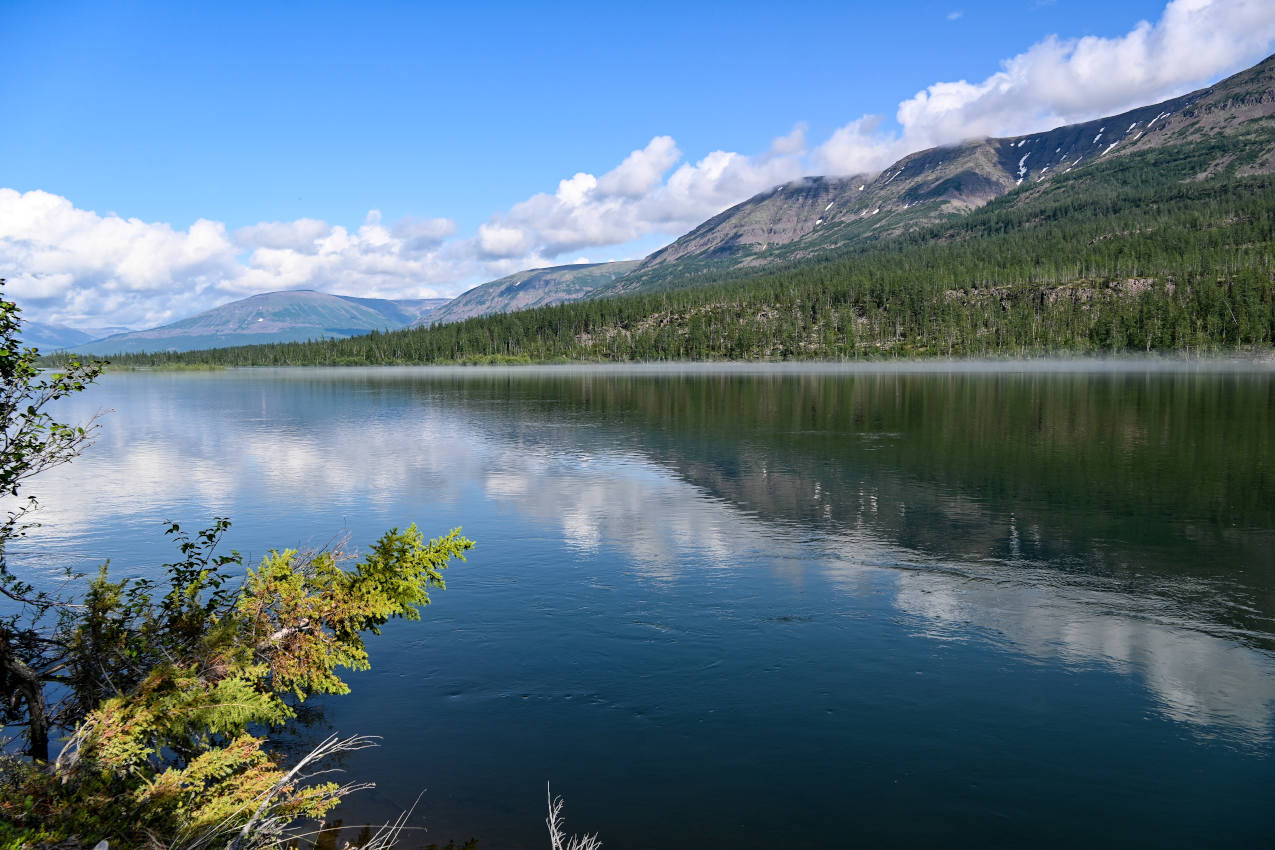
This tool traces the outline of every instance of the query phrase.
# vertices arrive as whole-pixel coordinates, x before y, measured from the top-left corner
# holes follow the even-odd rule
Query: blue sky
[[[473,283],[527,265],[640,256],[726,205],[800,173],[876,170],[914,147],[959,140],[950,136],[1022,132],[1176,94],[1262,59],[1274,42],[1275,3],[1231,0],[1008,2],[614,4],[222,3],[0,2],[1,98],[5,129],[1,141],[0,209],[0,271],[33,318],[147,325],[266,288],[310,288],[390,295],[454,294]],[[901,105],[932,85],[968,80],[950,108],[936,109],[938,90],[900,125]],[[610,182],[560,184],[578,174],[602,179],[636,151],[646,152]],[[1073,98],[1040,81],[1074,76]],[[50,244],[30,248],[36,219]]]

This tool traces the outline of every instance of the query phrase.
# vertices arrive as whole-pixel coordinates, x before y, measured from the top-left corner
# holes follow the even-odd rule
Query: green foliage
[[[0,821],[0,850],[21,850],[53,843],[58,840],[58,836],[43,829],[37,828],[25,828]]]
[[[387,532],[351,570],[343,565],[351,559],[339,552],[272,551],[234,590],[229,588],[239,556],[216,556],[213,551],[229,524],[222,520],[191,538],[171,525],[185,558],[167,566],[167,583],[110,579],[105,569],[91,583],[81,608],[62,618],[50,639],[67,647],[70,685],[79,715],[71,741],[53,765],[23,764],[0,797],[0,815],[20,825],[138,845],[147,831],[173,838],[220,836],[223,841],[246,822],[273,788],[275,818],[320,817],[336,803],[343,790],[332,784],[287,784],[282,758],[256,730],[274,728],[296,716],[297,704],[315,694],[344,694],[349,690],[338,671],[369,666],[363,636],[394,618],[418,619],[418,607],[430,603],[429,589],[443,587],[442,569],[474,545],[457,530],[427,543],[415,527]]]
[[[66,359],[65,371],[44,375],[37,364],[38,350],[21,347],[18,337],[20,308],[14,303],[0,297],[0,419],[5,425],[5,436],[0,463],[0,493],[17,496],[20,482],[50,467],[66,461],[75,455],[87,436],[86,429],[57,422],[45,409],[53,402],[83,388],[101,371],[99,364],[82,362],[74,357]]]

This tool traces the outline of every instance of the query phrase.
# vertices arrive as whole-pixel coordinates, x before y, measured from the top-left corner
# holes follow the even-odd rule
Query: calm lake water
[[[1029,373],[1011,364],[992,370],[685,369],[315,370],[111,375],[67,405],[69,417],[106,409],[99,442],[75,463],[36,480],[45,525],[9,557],[51,574],[65,563],[150,575],[174,553],[162,526],[170,518],[193,530],[224,514],[235,522],[227,543],[255,561],[271,547],[318,546],[347,533],[355,547],[415,520],[431,536],[460,525],[478,544],[418,623],[395,623],[371,643],[373,670],[350,677],[354,695],[325,701],[316,729],[384,736],[384,747],[347,760],[352,775],[379,783],[341,813],[348,823],[389,816],[420,798],[418,843],[479,838],[479,848],[544,847],[545,780],[566,798],[569,828],[600,832],[606,847],[1269,847],[1275,814],[1275,371],[1058,367]]]

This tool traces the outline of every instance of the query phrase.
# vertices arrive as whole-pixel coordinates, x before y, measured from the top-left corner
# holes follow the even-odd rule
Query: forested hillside
[[[845,177],[809,177],[773,188],[729,209],[647,257],[636,270],[597,292],[601,296],[697,285],[705,276],[724,271],[753,269],[754,273],[796,262],[809,262],[964,215],[1021,186],[1030,186],[1131,152],[1192,142],[1237,131],[1254,119],[1275,120],[1275,61],[1275,56],[1202,90],[1114,115],[1021,136],[977,139],[911,153],[876,175]],[[1257,169],[1270,171],[1275,165],[1268,158]],[[1218,158],[1228,156],[1224,146]]]
[[[1272,346],[1275,319],[1275,179],[1265,167],[1275,153],[1275,126],[1255,119],[1225,135],[1206,135],[1198,141],[1135,151],[1019,188],[966,216],[844,252],[823,262],[791,265],[751,276],[733,270],[693,288],[579,302],[425,328],[337,340],[116,358],[121,364],[334,365],[574,359],[602,360],[850,358],[889,356],[1021,354],[1058,352],[1197,351]]]

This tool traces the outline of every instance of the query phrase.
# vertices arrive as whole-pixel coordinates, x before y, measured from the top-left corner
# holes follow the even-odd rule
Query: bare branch
[[[227,850],[241,850],[246,846],[253,831],[266,815],[272,804],[285,787],[292,783],[305,768],[317,761],[338,753],[358,751],[370,747],[376,746],[379,739],[372,736],[353,736],[344,740],[333,734],[321,743],[305,756],[286,774],[281,778],[264,794],[258,807],[252,816],[244,825],[234,840],[228,845]]]
[[[551,844],[551,850],[601,850],[602,845],[597,834],[567,837],[564,828],[565,819],[561,815],[564,804],[562,797],[553,798],[548,782],[546,788],[548,803],[548,815],[546,822],[549,832]]]

